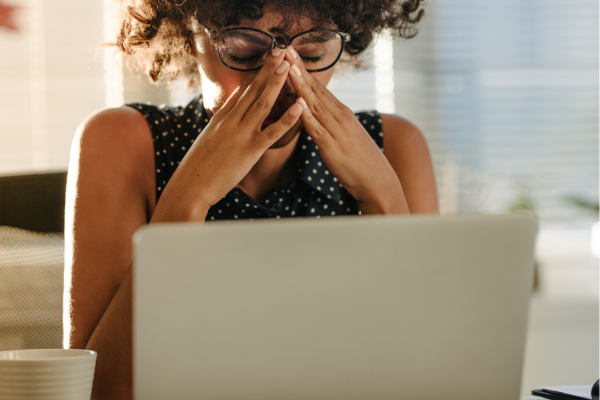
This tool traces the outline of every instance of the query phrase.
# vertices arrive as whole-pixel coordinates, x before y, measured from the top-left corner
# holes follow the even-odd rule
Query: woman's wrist
[[[149,223],[180,222],[204,222],[210,206],[197,199],[190,200],[180,197],[169,202],[168,194],[164,193],[157,205]]]
[[[408,206],[403,192],[401,188],[398,190],[394,190],[389,193],[382,193],[377,196],[373,196],[360,202],[361,212],[362,215],[387,215],[410,214]]]

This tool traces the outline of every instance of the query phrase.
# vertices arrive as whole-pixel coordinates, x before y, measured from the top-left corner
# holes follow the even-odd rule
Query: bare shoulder
[[[427,148],[427,143],[423,134],[417,126],[407,119],[394,114],[380,114],[382,121],[382,129],[384,133],[384,144],[386,152],[391,151],[397,151],[408,150],[405,146],[414,147],[423,147]]]
[[[74,348],[84,348],[131,264],[132,254],[131,243],[134,232],[147,222],[155,201],[154,149],[151,132],[144,116],[132,107],[123,107],[99,111],[88,117],[79,127],[73,141],[68,175],[65,213],[66,273],[66,285],[70,286],[71,330],[67,325],[64,332],[70,336],[70,346]]]
[[[107,178],[116,183],[123,181],[143,183],[147,187],[153,187],[153,182],[147,181],[155,176],[150,172],[154,170],[154,151],[152,137],[149,125],[144,117],[139,111],[127,106],[102,110],[91,115],[82,122],[74,138],[71,163],[76,162],[80,168],[85,168],[99,179]]]
[[[152,156],[153,151],[144,151],[152,148],[152,138],[149,126],[142,114],[136,110],[127,106],[122,107],[102,110],[92,114],[82,122],[77,131],[74,143],[82,147],[91,152],[101,152],[105,154],[109,154],[117,152],[124,152],[130,155],[148,155]]]
[[[419,128],[407,119],[394,114],[381,114],[384,150],[386,157],[400,179],[411,213],[438,213],[437,193],[434,170],[428,145],[425,137]]]

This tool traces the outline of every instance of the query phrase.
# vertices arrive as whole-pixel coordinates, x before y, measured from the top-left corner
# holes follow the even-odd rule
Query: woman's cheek
[[[206,36],[200,36],[195,44],[196,48],[196,58],[198,62],[204,105],[208,111],[213,113],[220,109],[227,99],[242,82],[245,73],[233,70],[225,66],[221,61],[215,49]]]
[[[209,57],[203,57],[199,62],[199,70],[200,74],[204,105],[206,109],[215,112],[222,107],[224,103],[231,95],[242,83],[244,77],[241,72],[235,71],[228,68],[217,57],[216,62]]]
[[[335,68],[335,67],[330,68],[330,69],[320,72],[313,73],[314,78],[318,80],[322,85],[326,87],[332,76],[334,72]]]

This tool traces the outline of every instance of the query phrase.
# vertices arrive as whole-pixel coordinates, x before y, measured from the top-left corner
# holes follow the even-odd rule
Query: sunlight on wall
[[[118,107],[124,104],[124,92],[123,75],[121,66],[123,62],[121,53],[114,47],[107,45],[104,49],[104,74],[105,96],[105,102],[107,107]],[[119,30],[119,22],[117,6],[116,2],[111,0],[103,0],[104,25],[103,34],[105,43],[112,43],[116,42],[116,35]]]
[[[394,84],[393,53],[392,37],[388,34],[383,34],[376,39],[374,48],[375,64],[375,79],[377,104],[376,105],[377,111],[384,113],[395,113]]]
[[[16,6],[15,21],[18,31],[0,30],[0,47],[3,55],[0,59],[0,140],[0,174],[17,174],[38,171],[65,171],[68,165],[71,142],[78,125],[89,115],[105,105],[105,89],[103,65],[102,2],[74,2],[66,0],[10,0],[10,4]]]
[[[29,24],[30,58],[29,57],[30,70],[31,132],[30,130],[32,147],[31,152],[31,165],[33,170],[46,170],[49,166],[49,142],[47,126],[47,103],[46,60],[45,21],[44,10],[44,0],[30,0],[30,8],[31,12],[29,20]]]

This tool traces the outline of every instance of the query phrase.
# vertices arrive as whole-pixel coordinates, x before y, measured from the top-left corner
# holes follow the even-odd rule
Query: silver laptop
[[[538,223],[530,214],[490,215],[387,217],[356,217],[203,224],[168,224],[145,227],[135,236],[134,289],[134,389],[137,400],[191,399],[216,400],[385,400],[390,399],[517,400],[519,396],[530,291],[532,287],[534,241]]]

